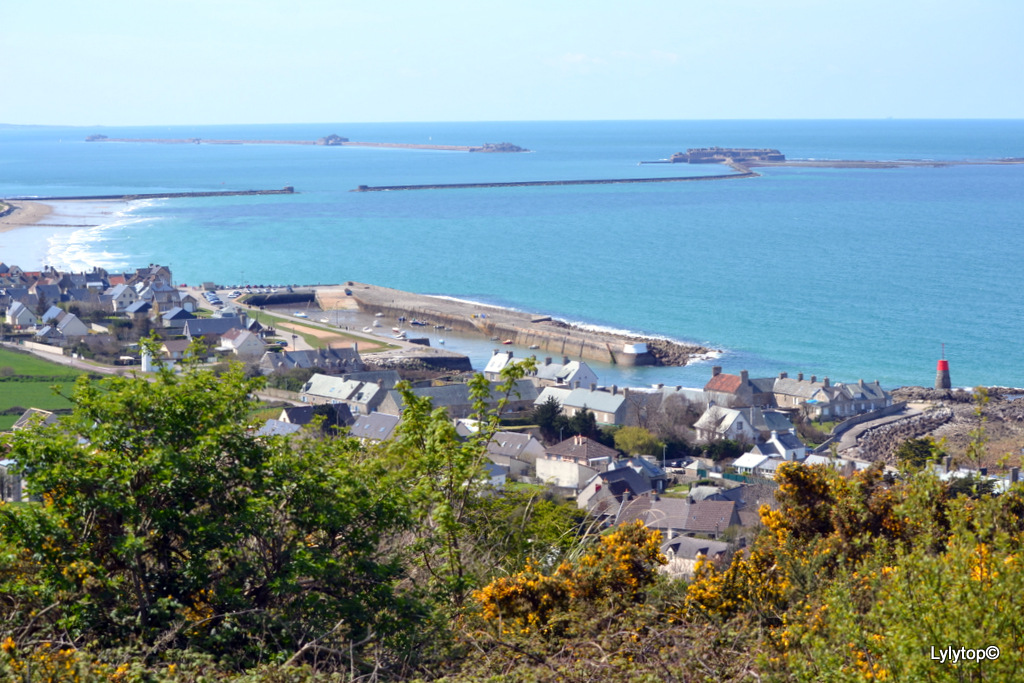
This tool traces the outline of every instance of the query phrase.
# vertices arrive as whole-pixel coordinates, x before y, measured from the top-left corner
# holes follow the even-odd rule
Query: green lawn
[[[340,340],[352,342],[359,342],[359,353],[369,353],[397,348],[397,346],[384,342],[380,342],[364,336],[357,336],[329,327],[316,327],[317,330],[330,333],[332,337],[328,339],[321,338],[312,333],[313,326],[295,322],[295,321],[268,313],[260,310],[258,314],[253,311],[252,316],[264,325],[270,324],[280,332],[279,336],[290,342],[290,336],[294,333],[301,337],[314,348],[325,348],[328,342],[336,342]]]
[[[75,380],[82,372],[65,366],[52,363],[31,355],[6,349],[0,349],[0,412],[16,407],[27,408],[31,407],[49,410],[67,409],[71,407],[70,402],[62,396],[55,394],[51,388],[55,385],[61,385],[63,393],[69,393]],[[21,415],[0,415],[0,430],[8,430]],[[4,376],[12,373],[3,369],[9,367],[15,376]],[[39,378],[25,380],[25,376]]]

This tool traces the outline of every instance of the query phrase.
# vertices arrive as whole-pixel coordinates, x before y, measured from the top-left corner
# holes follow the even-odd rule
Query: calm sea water
[[[38,228],[0,235],[0,261],[28,254],[53,265],[120,267],[169,262],[179,282],[332,283],[353,279],[419,292],[457,296],[599,325],[706,343],[726,352],[716,363],[757,375],[802,371],[843,381],[879,379],[884,385],[931,384],[943,342],[956,385],[997,384],[1024,386],[1024,268],[1024,166],[962,166],[889,170],[764,168],[762,178],[698,183],[352,193],[359,184],[376,185],[705,174],[722,168],[636,164],[697,146],[776,147],[792,158],[962,160],[1024,156],[1024,121],[666,121],[654,122],[350,124],[139,128],[0,128],[0,196],[275,188],[293,184],[299,195],[179,200],[63,208],[46,222],[97,227]],[[314,139],[334,132],[354,140],[457,144],[510,141],[535,151],[517,155],[350,148],[84,143],[89,133],[135,138]],[[708,363],[681,369],[598,369],[603,381],[702,385],[711,371]],[[487,343],[466,347],[476,360],[490,352]]]

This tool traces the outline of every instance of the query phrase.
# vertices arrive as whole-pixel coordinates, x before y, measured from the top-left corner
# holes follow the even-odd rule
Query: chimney
[[[830,386],[830,381],[828,377],[826,376],[823,380],[823,386],[827,388],[828,387]]]
[[[617,385],[613,385],[615,384],[611,385],[611,393],[612,395],[616,395],[617,393]]]
[[[740,374],[740,378],[742,383],[745,384],[748,382],[748,371],[746,370],[742,370]]]
[[[596,383],[590,383],[590,391],[596,391],[597,386]]]
[[[1011,467],[1009,470],[1009,482],[1012,484],[1017,483],[1019,479],[1019,467]]]
[[[493,349],[492,354],[492,356],[496,356],[499,352],[499,350],[497,349]]]
[[[712,376],[714,377],[719,375],[722,371],[722,367],[720,366],[713,366],[712,371]]]
[[[813,385],[814,382],[815,384],[817,380],[816,375],[811,375],[810,381]]]
[[[658,383],[656,388],[659,389],[659,390],[664,388],[664,384],[662,383]]]
[[[783,371],[778,374],[779,379],[785,379],[788,377],[788,373]]]
[[[803,374],[801,371],[797,376],[798,381],[803,381]]]
[[[354,341],[352,345],[353,350],[357,355],[359,350],[358,347],[358,342]]]
[[[546,357],[544,361],[544,365],[546,366],[551,364],[552,360],[552,358],[550,357]]]
[[[623,390],[623,396],[627,398],[628,400],[629,393],[629,389],[628,387],[624,387]]]
[[[563,356],[562,359],[562,365],[565,365],[569,363],[569,357],[567,356]]]

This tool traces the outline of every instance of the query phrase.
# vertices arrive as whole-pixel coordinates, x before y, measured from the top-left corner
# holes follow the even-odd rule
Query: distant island
[[[639,164],[673,164],[678,163],[701,164],[726,164],[741,173],[749,173],[751,168],[771,166],[833,168],[893,168],[919,166],[936,167],[959,165],[1003,165],[1024,163],[1024,158],[1016,157],[986,160],[917,160],[909,159],[887,160],[840,160],[818,159],[789,159],[777,149],[767,148],[733,148],[717,147],[691,148],[686,151],[672,154],[669,158],[650,161],[640,161]]]
[[[488,153],[512,153],[529,152],[530,150],[508,142],[486,143],[477,146],[382,142],[352,141],[336,134],[331,134],[315,140],[253,140],[189,138],[173,139],[151,138],[111,138],[102,134],[93,134],[85,137],[86,142],[152,143],[161,144],[207,144],[230,145],[257,144],[373,147]]]

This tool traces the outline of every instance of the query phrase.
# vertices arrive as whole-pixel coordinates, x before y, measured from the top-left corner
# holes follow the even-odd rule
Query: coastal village
[[[394,439],[404,408],[398,382],[409,381],[412,394],[446,410],[462,438],[479,430],[468,380],[477,371],[492,384],[491,408],[502,398],[499,386],[508,369],[529,360],[532,367],[516,382],[502,413],[502,426],[488,445],[487,477],[496,489],[522,484],[542,485],[608,527],[635,520],[662,532],[669,573],[689,576],[699,556],[724,559],[746,543],[762,505],[774,506],[774,471],[785,461],[833,468],[846,475],[879,463],[890,473],[900,466],[894,454],[901,444],[970,422],[970,394],[952,391],[948,362],[939,360],[934,388],[885,389],[876,381],[842,381],[800,373],[761,378],[711,365],[703,387],[605,385],[587,357],[637,364],[683,363],[707,357],[699,347],[654,352],[640,338],[613,340],[542,317],[504,320],[500,313],[466,303],[431,304],[388,290],[350,282],[336,287],[179,285],[167,266],[153,265],[127,272],[30,270],[0,263],[0,310],[4,310],[2,345],[90,372],[146,375],[160,365],[174,366],[192,352],[215,369],[236,360],[253,376],[266,376],[265,409],[251,430],[258,439],[315,433],[314,438],[354,437],[370,445]],[[459,326],[491,338],[497,346],[485,367],[473,369],[465,356],[429,346],[429,338],[410,338],[404,327],[450,330]],[[1016,482],[1018,471],[947,455],[936,467],[942,479],[983,478],[997,492]],[[3,410],[14,418],[11,430],[59,419],[61,410],[17,403],[15,383],[6,384]],[[0,491],[6,501],[21,501],[24,485],[14,461],[0,459]],[[1023,418],[1011,395],[998,398],[998,414],[1009,424]],[[365,326],[342,324],[328,314],[344,309]],[[159,340],[159,354],[152,358],[138,343],[149,336]],[[518,356],[514,345],[529,348]]]

